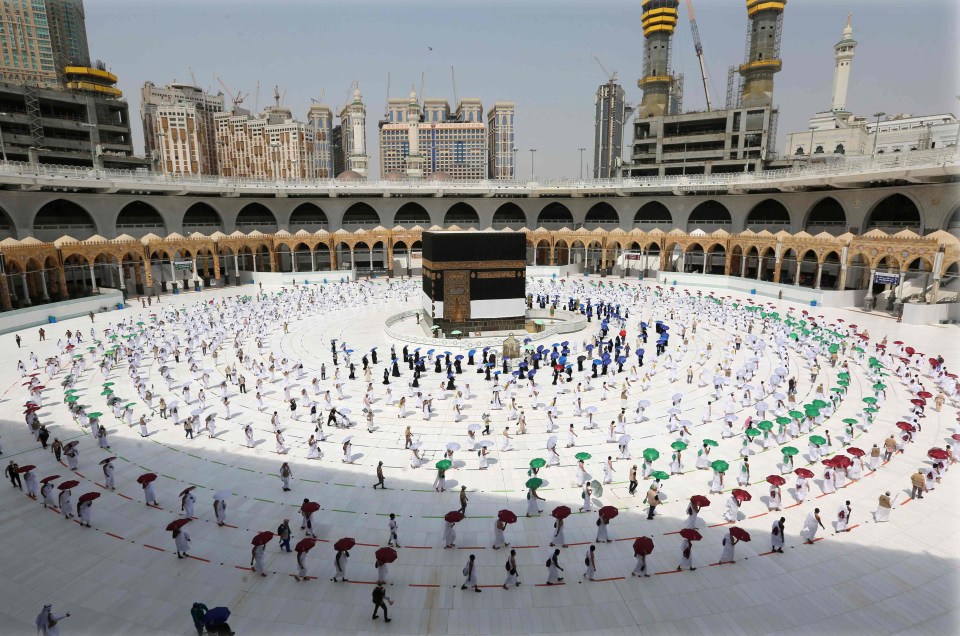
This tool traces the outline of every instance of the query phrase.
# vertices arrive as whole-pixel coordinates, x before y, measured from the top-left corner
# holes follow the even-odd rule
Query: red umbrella
[[[925,400],[933,397],[933,394],[927,391],[922,391],[917,394],[919,398],[921,398]]]
[[[338,551],[346,551],[352,549],[356,543],[355,539],[349,537],[345,537],[336,541],[334,545],[334,549]]]
[[[905,352],[909,355],[907,356],[911,356],[917,351],[912,347],[909,346],[905,348]]]
[[[772,485],[777,486],[782,486],[787,482],[781,475],[772,474],[766,477],[766,481]]]
[[[814,473],[806,468],[798,468],[794,471],[797,476],[802,478],[809,479],[814,477]]]
[[[377,562],[382,563],[393,563],[398,557],[396,550],[390,547],[383,547],[376,550],[375,555]]]
[[[456,523],[461,521],[465,518],[463,514],[458,511],[449,511],[444,517],[445,521],[452,523]]]
[[[651,554],[654,548],[654,543],[650,537],[643,536],[636,538],[633,545],[634,553],[638,555],[646,556]]]
[[[37,467],[34,465],[23,465],[25,466],[20,466],[17,470],[18,473],[25,473]]]
[[[852,464],[852,460],[845,455],[837,455],[832,459],[834,467],[843,468],[849,468]]]
[[[100,461],[99,463],[100,465],[104,465],[116,459],[115,455],[114,457],[109,457]]]
[[[301,505],[301,511],[306,514],[311,514],[318,511],[320,507],[319,503],[309,501]]]
[[[901,341],[897,340],[898,341],[894,341],[893,344],[897,345],[901,345],[905,344]]]
[[[181,518],[173,521],[169,523],[166,527],[166,531],[173,531],[178,530],[191,521],[187,518]]]
[[[568,517],[571,513],[571,509],[566,506],[558,506],[553,510],[551,514],[554,518],[559,519],[564,519]]]
[[[735,526],[729,530],[731,536],[739,541],[749,542],[751,538],[748,532],[742,528]]]
[[[620,330],[619,334],[621,338],[625,337],[627,332],[624,330]]]
[[[915,430],[914,426],[906,422],[901,421],[896,424],[897,428],[901,430],[911,432]]]
[[[76,447],[79,443],[79,441],[73,441],[69,442],[62,448],[66,451],[68,451]]]
[[[845,451],[849,454],[855,457],[861,457],[865,456],[865,451],[859,448],[855,447],[850,447]]]
[[[137,478],[137,482],[143,485],[153,482],[157,479],[157,475],[153,473],[147,473],[142,475]]]
[[[886,345],[882,344],[877,344],[876,347],[878,349],[885,349],[886,347]]]
[[[599,513],[600,518],[608,521],[618,516],[619,512],[617,508],[613,506],[604,506],[600,508]]]
[[[306,537],[298,542],[295,547],[296,552],[307,552],[313,548],[316,543],[316,539],[310,537]]]
[[[691,541],[698,541],[702,539],[702,536],[697,529],[685,528],[679,531],[680,536]]]
[[[252,539],[251,544],[256,546],[259,545],[267,545],[272,539],[275,533],[268,531],[261,531]]]
[[[734,489],[731,494],[740,502],[752,500],[752,496],[746,490],[740,489]]]
[[[956,441],[960,441],[960,434],[953,434],[951,437],[952,440]]]
[[[56,479],[60,478],[60,476],[58,475],[51,475],[40,480],[41,483],[47,483]]]
[[[939,362],[937,362],[939,361],[935,358],[932,357],[928,359],[928,361],[933,367],[937,366]]]
[[[63,482],[57,486],[59,490],[65,490],[73,488],[79,485],[79,481],[75,480],[68,480]]]
[[[949,454],[946,450],[939,448],[932,448],[928,451],[928,455],[931,459],[940,460],[946,460],[949,458]]]
[[[710,500],[706,497],[702,495],[693,495],[690,500],[696,506],[701,508],[710,505]]]
[[[194,486],[190,486],[181,491],[180,495],[181,497],[187,494],[192,491],[196,487]]]
[[[82,503],[95,500],[101,496],[101,493],[97,492],[89,492],[81,495],[78,499],[78,503]]]
[[[498,512],[498,519],[505,523],[514,523],[518,520],[516,514],[509,510],[504,509]]]

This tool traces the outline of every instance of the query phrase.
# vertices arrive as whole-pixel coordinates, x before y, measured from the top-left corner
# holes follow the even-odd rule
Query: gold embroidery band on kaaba
[[[523,277],[523,274],[516,271],[510,270],[508,271],[480,271],[470,275],[472,275],[479,279],[502,279]]]
[[[423,259],[422,264],[423,268],[433,270],[480,270],[503,269],[525,269],[527,263],[523,260],[502,260],[480,261],[462,261],[436,262]]]

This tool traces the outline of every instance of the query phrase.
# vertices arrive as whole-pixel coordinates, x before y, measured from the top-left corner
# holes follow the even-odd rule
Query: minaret
[[[846,102],[852,63],[857,43],[852,36],[851,18],[853,14],[849,14],[841,40],[835,46],[835,68],[831,104],[831,110],[835,112],[841,111],[846,112]]]
[[[361,93],[358,86],[354,92],[354,99],[349,108],[353,140],[353,149],[349,157],[348,169],[352,170],[365,177],[367,176],[368,157],[365,152],[365,106],[362,101]]]
[[[672,36],[677,23],[679,0],[642,0],[642,26],[644,37],[643,77],[638,82],[638,87],[643,90],[643,95],[637,117],[644,118],[660,116],[668,114],[669,99],[674,80],[671,67]]]
[[[743,78],[742,107],[772,106],[773,80],[774,74],[781,70],[780,50],[782,19],[783,13],[787,0],[746,0],[750,32],[747,56],[739,71]]]
[[[413,178],[422,178],[423,174],[423,158],[419,152],[419,135],[420,109],[415,91],[412,87],[407,109],[408,139],[407,176]]]

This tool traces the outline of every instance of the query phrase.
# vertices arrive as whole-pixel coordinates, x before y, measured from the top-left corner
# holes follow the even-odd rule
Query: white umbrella
[[[456,451],[460,449],[461,447],[459,443],[457,442],[448,442],[446,445],[447,450],[452,451]]]
[[[349,435],[345,437],[343,441],[344,444],[351,442],[353,435]]]
[[[585,409],[584,408],[584,412],[592,414],[597,412],[597,410],[598,410],[596,406],[590,406]]]
[[[175,399],[170,401],[167,405],[170,410],[178,405],[178,399]]]
[[[760,412],[761,412],[765,411],[769,409],[769,405],[765,402],[758,402],[756,405],[756,410]]]
[[[558,439],[556,435],[551,435],[548,439],[546,445],[547,450],[554,448],[556,446]]]
[[[346,407],[341,407],[336,410],[340,413],[346,415],[351,413],[350,409]]]
[[[752,391],[755,390],[756,387],[754,385],[750,384],[745,384],[743,388],[744,388],[744,390]]]
[[[690,427],[692,425],[691,421],[687,420],[684,420],[680,421],[680,426],[686,427]]]
[[[682,410],[676,407],[672,407],[666,411],[670,415],[678,415],[681,411]]]
[[[683,396],[683,394],[681,393],[677,393],[672,396],[672,401],[677,401],[682,400]]]
[[[480,424],[475,423],[468,425],[468,431],[476,432],[480,430],[482,428]]]
[[[620,437],[618,441],[619,445],[623,446],[627,445],[630,441],[631,440],[631,436],[629,434],[625,434]]]
[[[420,441],[416,441],[411,444],[410,449],[413,450],[419,450],[422,446],[422,442]]]
[[[491,440],[481,440],[481,441],[477,443],[477,446],[490,448],[495,446],[495,442]]]
[[[191,415],[195,416],[199,416],[203,414],[203,409],[201,408],[195,408],[191,413]]]
[[[775,369],[775,373],[781,376],[785,376],[788,372],[787,368],[780,366]]]
[[[231,496],[231,490],[220,490],[215,493],[213,497],[214,500],[225,500]]]
[[[558,408],[555,406],[551,406],[546,409],[547,413],[548,412],[552,415],[556,416],[558,412]]]
[[[725,420],[728,422],[734,422],[737,420],[737,416],[733,414],[729,414],[725,416]]]
[[[773,398],[779,401],[786,400],[787,396],[781,392],[776,392],[773,394]]]
[[[652,403],[648,400],[644,399],[638,402],[638,406],[641,410],[642,409],[648,408],[651,404]]]

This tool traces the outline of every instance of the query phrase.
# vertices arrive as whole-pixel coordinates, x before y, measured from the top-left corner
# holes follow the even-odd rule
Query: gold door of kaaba
[[[470,319],[470,272],[465,270],[444,271],[443,292],[444,297],[443,314],[444,320],[457,323],[466,321]]]

